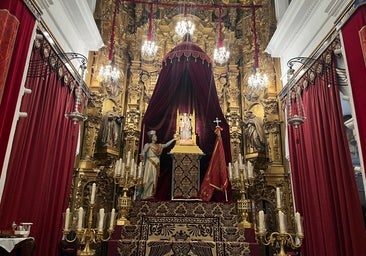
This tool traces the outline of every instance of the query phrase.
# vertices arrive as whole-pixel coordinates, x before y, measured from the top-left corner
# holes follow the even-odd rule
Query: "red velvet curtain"
[[[164,143],[172,138],[176,130],[176,125],[177,109],[179,109],[180,113],[185,112],[191,113],[195,109],[196,123],[197,144],[205,154],[201,160],[201,180],[207,170],[216,139],[215,128],[216,124],[213,121],[217,118],[221,120],[220,126],[223,128],[222,134],[222,138],[225,151],[226,162],[231,161],[229,127],[223,114],[219,103],[217,93],[211,68],[210,58],[196,45],[189,41],[185,41],[174,48],[166,57],[163,62],[163,66],[143,120],[144,138],[139,142],[143,143],[147,141],[147,137],[146,132],[152,129],[157,130],[158,142]],[[170,156],[166,154],[162,154],[161,159],[161,176],[159,180],[157,195],[157,199],[162,200],[170,200],[171,178],[171,160]],[[224,201],[224,195],[215,193],[213,199],[216,201]],[[169,152],[174,145],[164,151]]]
[[[0,229],[9,229],[12,222],[30,222],[34,223],[31,229],[31,236],[35,237],[36,243],[36,255],[42,256],[47,255],[58,255],[57,248],[62,236],[62,214],[67,206],[72,178],[78,137],[78,130],[79,126],[64,117],[66,109],[72,109],[75,100],[70,95],[70,89],[64,85],[56,72],[50,72],[48,66],[43,65],[44,69],[42,73],[45,77],[32,78],[28,77],[24,87],[31,89],[32,93],[24,96],[20,111],[28,113],[28,117],[19,119],[14,139],[3,196],[0,206]],[[33,51],[31,62],[40,60],[39,51]]]
[[[357,255],[364,255],[366,251],[366,237],[360,202],[358,195],[350,154],[345,132],[340,101],[340,95],[336,80],[335,65],[333,61],[324,73],[316,78],[314,83],[303,90],[302,98],[306,115],[305,123],[298,128],[289,127],[289,139],[290,159],[296,207],[304,219],[303,223],[305,236],[304,244],[302,248],[303,255],[346,255],[350,256]],[[304,79],[295,86],[294,90],[303,85]]]
[[[14,48],[15,49],[12,54],[10,65],[8,70],[4,88],[3,89],[3,95],[0,104],[0,174],[1,174],[5,156],[15,110],[18,96],[22,79],[22,71],[24,70],[31,38],[35,24],[35,19],[22,0],[0,0],[0,9],[6,9],[19,20],[20,24],[19,25]],[[1,52],[2,55],[6,53]]]
[[[366,25],[366,3],[358,8],[341,29],[344,49],[346,53],[346,57],[354,105],[359,135],[359,140],[362,151],[362,157],[365,164],[366,156],[366,119],[364,114],[366,107],[366,91],[365,87],[366,81],[366,64],[363,56],[361,44],[359,36],[359,32],[362,27]],[[366,53],[366,45],[364,45],[364,50]]]
[[[0,51],[3,57],[0,63],[0,104],[1,101],[3,90],[5,83],[10,62],[14,47],[16,36],[18,31],[19,21],[15,16],[10,14],[8,10],[0,9],[0,24],[4,24],[0,28]]]

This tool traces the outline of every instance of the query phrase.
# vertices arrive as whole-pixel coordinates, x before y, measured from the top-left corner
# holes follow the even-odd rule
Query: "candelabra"
[[[91,256],[95,255],[95,250],[90,248],[91,243],[95,243],[107,241],[111,238],[111,234],[112,234],[114,230],[115,214],[115,209],[112,209],[110,216],[110,224],[107,230],[105,230],[105,223],[106,215],[103,207],[99,211],[97,222],[98,224],[96,228],[93,228],[93,220],[95,219],[94,212],[94,208],[95,206],[94,201],[95,197],[96,187],[95,182],[92,187],[91,201],[90,202],[88,212],[87,210],[88,216],[84,219],[88,222],[85,228],[83,224],[85,211],[81,206],[77,211],[77,214],[74,215],[74,218],[71,218],[73,224],[77,222],[77,225],[69,225],[71,216],[69,207],[66,209],[65,216],[65,225],[63,231],[64,237],[67,242],[75,242],[77,239],[81,244],[85,244],[84,248],[79,255],[87,256]],[[69,235],[72,231],[76,234],[70,238]]]
[[[137,170],[135,162],[133,158],[131,160],[131,153],[129,150],[126,157],[126,163],[122,161],[122,159],[117,160],[115,166],[115,171],[114,176],[115,182],[118,186],[122,188],[122,195],[118,201],[118,209],[120,213],[120,217],[117,220],[117,225],[127,225],[131,222],[126,218],[131,207],[131,198],[127,194],[127,193],[131,187],[138,187],[142,185],[142,161],[139,165]]]
[[[303,236],[300,236],[292,234],[285,232],[284,233],[278,232],[272,232],[268,234],[269,233],[263,232],[265,233],[256,233],[257,237],[259,237],[259,240],[262,244],[267,245],[275,246],[275,245],[278,241],[278,243],[280,247],[280,251],[275,255],[280,256],[287,256],[285,249],[285,246],[289,246],[293,249],[301,248]]]
[[[279,188],[276,189],[277,203],[277,213],[278,231],[271,232],[267,232],[265,222],[264,211],[260,210],[258,213],[258,223],[256,231],[256,235],[259,242],[266,246],[270,245],[274,247],[278,245],[280,246],[279,252],[275,255],[280,256],[286,256],[285,247],[290,247],[293,249],[297,249],[301,247],[303,238],[304,238],[300,214],[297,211],[294,216],[295,222],[295,233],[291,233],[287,231],[286,216],[282,210],[281,201],[281,192]]]
[[[254,179],[253,166],[251,162],[247,160],[247,166],[243,165],[242,158],[239,153],[239,163],[238,161],[234,163],[234,172],[232,169],[231,163],[229,163],[229,177],[231,177],[232,186],[234,190],[238,190],[241,198],[237,202],[237,208],[241,218],[241,222],[237,225],[244,228],[251,228],[252,226],[251,222],[248,221],[249,213],[251,212],[251,208],[252,200],[248,199],[247,192],[249,188],[253,185]]]

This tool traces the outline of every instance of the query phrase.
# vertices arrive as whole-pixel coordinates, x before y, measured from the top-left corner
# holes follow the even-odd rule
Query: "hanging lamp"
[[[287,123],[295,128],[297,128],[303,124],[305,122],[306,118],[305,110],[301,94],[301,90],[300,86],[297,86],[288,92],[286,102],[287,119]]]
[[[100,67],[99,71],[98,76],[102,82],[107,82],[116,83],[120,79],[121,73],[115,65],[114,60],[114,51],[115,37],[116,17],[118,9],[118,0],[116,0],[115,3],[115,7],[113,15],[112,27],[110,39],[110,45],[108,59],[108,64],[105,66]]]
[[[80,64],[81,73],[79,76],[79,80],[77,84],[70,93],[70,97],[72,97],[74,89],[75,91],[75,97],[76,95],[73,111],[69,112],[70,113],[65,113],[65,117],[73,121],[74,124],[77,124],[81,122],[86,120],[87,118],[84,114],[79,111],[82,107],[82,97],[83,91],[81,87],[82,87],[85,72],[86,68],[86,62],[83,61],[81,65]],[[71,100],[68,101],[71,102]]]
[[[218,30],[218,39],[217,48],[214,49],[214,52],[213,57],[216,63],[221,64],[221,65],[226,63],[228,60],[230,56],[230,52],[228,51],[224,45],[223,39],[222,28],[221,21],[222,23],[222,9],[220,6],[219,11]]]
[[[195,25],[187,16],[187,9],[185,4],[184,7],[184,12],[183,19],[177,22],[175,29],[175,31],[178,35],[178,36],[182,38],[187,34],[189,34],[192,38],[195,29]]]
[[[256,18],[255,13],[256,9],[252,7],[252,15],[253,37],[254,57],[254,62],[253,69],[252,73],[248,79],[248,86],[253,89],[256,90],[264,90],[266,87],[268,80],[266,74],[261,74],[259,69],[258,52],[257,32],[256,31]]]
[[[158,48],[156,44],[153,39],[152,28],[152,20],[153,10],[153,6],[150,2],[150,8],[149,21],[147,38],[143,44],[141,49],[142,55],[143,57],[147,57],[150,58],[156,55]]]

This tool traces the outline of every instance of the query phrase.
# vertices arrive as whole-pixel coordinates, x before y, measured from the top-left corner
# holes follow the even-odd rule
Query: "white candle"
[[[103,231],[104,217],[105,213],[104,212],[104,208],[101,208],[99,211],[99,220],[98,227],[98,231]]]
[[[260,234],[266,233],[265,232],[265,226],[264,215],[264,211],[262,210],[261,209],[258,213],[258,230]]]
[[[301,220],[301,217],[299,213],[300,212],[296,212],[295,214],[296,226],[297,236],[303,236],[303,232]]]
[[[253,178],[253,166],[251,162],[252,161],[248,161],[247,163],[248,175],[249,178]]]
[[[231,162],[229,162],[228,165],[228,169],[229,179],[232,180],[233,179],[233,175]]]
[[[78,211],[78,220],[77,231],[81,231],[83,227],[83,212],[84,212],[82,207],[80,207]]]
[[[238,162],[237,160],[234,164],[234,177],[235,179],[239,178],[239,169]]]
[[[122,172],[122,159],[121,157],[118,161],[118,167],[117,165],[118,169],[117,172],[117,176],[120,177]]]
[[[119,161],[118,159],[115,163],[114,170],[114,177],[118,176],[118,167]]]
[[[134,165],[134,179],[137,179],[138,175],[138,166],[136,162]]]
[[[129,151],[128,151],[126,159],[126,166],[129,167],[130,165],[131,152]]]
[[[116,177],[118,172],[117,168],[118,170],[118,159],[115,163],[114,170],[114,177]]]
[[[64,230],[67,231],[69,230],[69,224],[70,212],[70,208],[67,208],[65,213],[65,217]]]
[[[138,172],[138,178],[141,178],[142,176],[142,162],[139,163]]]
[[[276,187],[276,203],[277,209],[280,209],[281,207],[281,191],[279,187]]]
[[[109,229],[112,230],[113,230],[114,225],[115,213],[115,209],[113,208],[111,212],[110,220],[110,224]]]
[[[91,198],[90,203],[93,204],[94,204],[95,200],[96,188],[96,183],[93,183],[92,186]]]
[[[243,165],[242,156],[239,152],[238,160],[239,158],[239,168],[242,169],[243,169]]]
[[[242,164],[243,176],[246,181],[247,177],[247,168],[243,165]]]
[[[122,160],[120,157],[120,159],[116,161],[115,171],[115,175],[116,177],[120,176],[121,172],[121,164]]]
[[[279,224],[279,232],[282,233],[286,233],[285,215],[283,215],[285,214],[281,211],[278,212]]]
[[[125,174],[125,165],[124,161],[121,165],[121,177],[123,178]]]
[[[136,166],[135,165],[134,158],[132,158],[131,161],[130,176],[133,176],[131,177],[135,178],[135,170]]]

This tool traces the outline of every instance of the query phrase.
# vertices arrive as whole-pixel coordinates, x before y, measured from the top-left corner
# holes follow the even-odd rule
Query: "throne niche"
[[[158,189],[156,193],[156,200],[171,200],[171,194],[172,172],[173,166],[171,154],[180,153],[190,153],[199,154],[199,180],[202,180],[210,161],[216,139],[216,135],[214,132],[216,125],[213,121],[217,118],[221,121],[220,125],[223,129],[221,135],[225,151],[226,163],[230,162],[231,157],[230,150],[230,143],[229,126],[225,119],[220,107],[212,71],[212,60],[200,47],[190,41],[189,37],[185,37],[183,41],[170,51],[163,59],[162,68],[158,78],[157,83],[142,121],[140,140],[141,146],[148,141],[147,131],[151,130],[155,130],[158,138],[158,143],[164,143],[179,135],[176,142],[169,147],[165,149],[161,156],[160,169],[160,175],[158,183]],[[188,118],[191,126],[191,137],[186,137],[180,133],[180,123],[184,120],[181,118]],[[220,201],[224,198],[216,198],[216,200],[214,195],[213,201]]]

